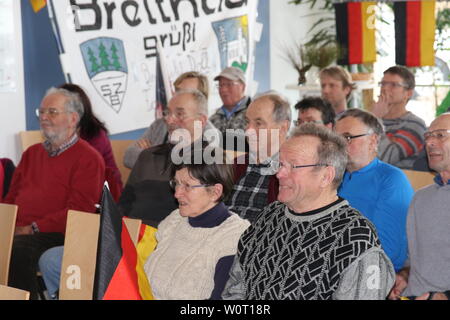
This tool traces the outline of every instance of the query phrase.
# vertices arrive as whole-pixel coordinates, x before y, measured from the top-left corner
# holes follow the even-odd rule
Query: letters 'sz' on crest
[[[81,51],[87,74],[98,93],[102,98],[116,113],[120,113],[127,86],[128,70],[124,46],[122,40],[108,37],[99,37],[83,42],[80,46]]]

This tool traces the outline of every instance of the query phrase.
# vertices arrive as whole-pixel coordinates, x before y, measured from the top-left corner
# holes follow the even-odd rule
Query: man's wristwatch
[[[35,234],[39,232],[39,230],[38,226],[36,222],[32,222],[31,225],[31,229],[32,227],[33,234]]]

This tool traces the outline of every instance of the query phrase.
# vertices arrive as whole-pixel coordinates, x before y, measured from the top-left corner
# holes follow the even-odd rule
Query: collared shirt
[[[79,139],[78,135],[75,133],[66,141],[62,144],[55,150],[52,149],[52,146],[49,140],[44,140],[43,145],[45,149],[48,153],[50,157],[56,157],[75,144]]]
[[[440,174],[439,174],[434,177],[434,182],[440,186],[444,186],[450,184],[450,180],[447,181],[445,185]]]
[[[217,109],[216,111],[209,119],[214,126],[221,132],[222,132],[224,135],[227,129],[239,130],[237,129],[245,130],[246,125],[245,112],[251,100],[249,96],[245,96],[244,98],[239,101],[231,111],[229,111],[225,108],[223,106]]]
[[[224,113],[226,118],[229,119],[233,116],[233,114],[241,108],[242,104],[244,104],[246,101],[247,100],[246,97],[243,97],[233,108],[230,112],[225,106],[222,106],[221,108]]]
[[[268,203],[268,191],[269,181],[272,176],[276,174],[276,170],[271,166],[273,160],[278,158],[279,154],[277,153],[260,164],[249,164],[246,172],[238,182],[233,187],[232,194],[226,203],[231,211],[239,214],[242,218],[247,219],[252,223],[255,221],[261,211]]]

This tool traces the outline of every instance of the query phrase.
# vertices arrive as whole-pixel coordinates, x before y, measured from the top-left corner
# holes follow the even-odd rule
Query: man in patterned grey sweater
[[[345,142],[342,137],[324,128],[311,124],[303,124],[295,129],[291,137],[281,146],[279,168],[277,175],[280,184],[278,200],[265,208],[256,222],[241,236],[229,280],[221,296],[226,299],[385,299],[393,284],[395,275],[392,264],[382,249],[373,225],[355,209],[349,206],[347,201],[337,196],[337,188],[341,182],[347,161]]]

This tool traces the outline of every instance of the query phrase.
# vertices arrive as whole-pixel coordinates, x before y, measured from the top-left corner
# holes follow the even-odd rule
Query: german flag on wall
[[[375,31],[375,2],[345,2],[343,3],[335,3],[336,33],[337,42],[339,46],[340,56],[337,63],[343,65],[354,64],[359,64],[372,62],[376,61]]]
[[[430,66],[435,64],[434,53],[435,27],[435,0],[424,0],[422,1],[403,1],[394,3],[395,27],[395,34],[396,64],[413,67],[420,66]]]

